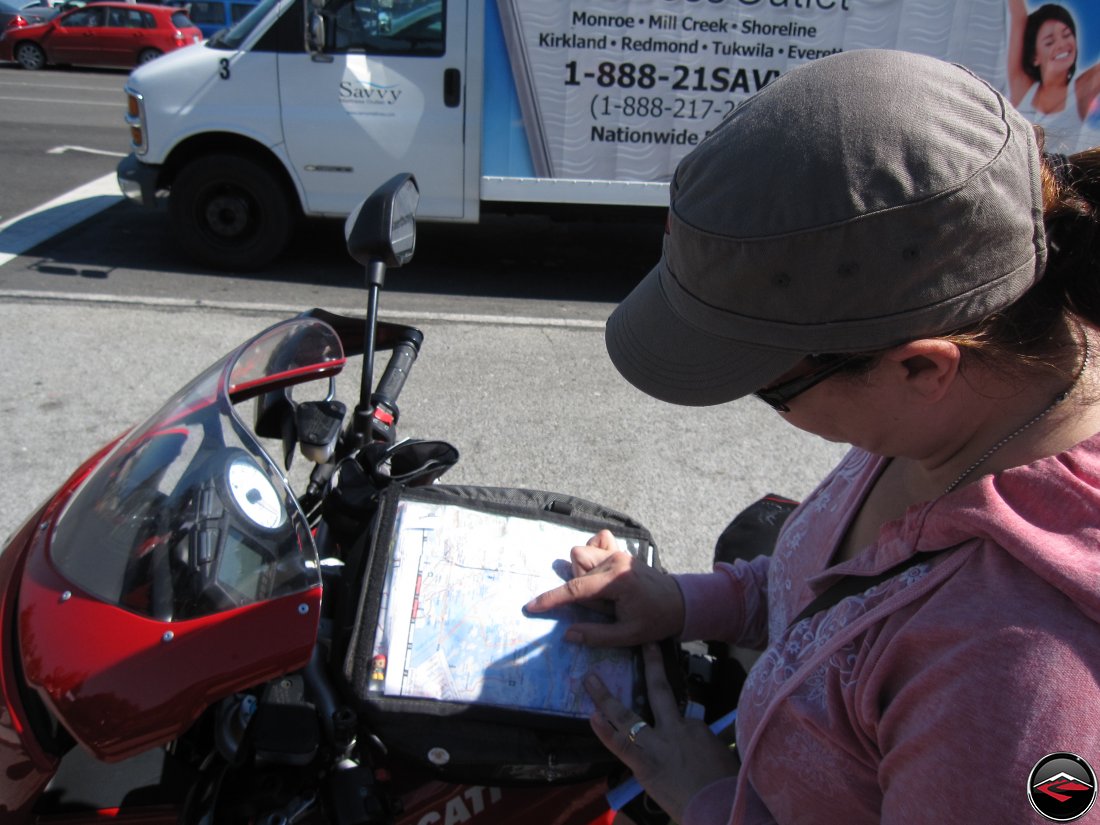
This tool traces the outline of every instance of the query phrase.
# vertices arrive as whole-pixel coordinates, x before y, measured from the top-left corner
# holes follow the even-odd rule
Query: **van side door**
[[[463,218],[464,146],[467,4],[479,0],[311,0],[324,22],[325,39],[323,54],[280,53],[278,78],[286,150],[305,193],[307,209],[312,214],[346,215],[370,192],[399,170],[415,173],[421,190],[419,214],[424,217]]]

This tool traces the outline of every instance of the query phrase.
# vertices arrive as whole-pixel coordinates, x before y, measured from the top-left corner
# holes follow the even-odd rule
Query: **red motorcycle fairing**
[[[0,692],[4,698],[0,710],[0,787],[4,788],[0,801],[0,821],[15,821],[17,812],[25,812],[54,773],[57,763],[56,757],[44,751],[30,732],[30,721],[18,689],[19,667],[12,645],[7,641],[10,636],[5,635],[0,666]],[[38,527],[38,514],[12,536],[0,554],[0,614],[4,628],[12,627],[22,564],[28,547]]]
[[[80,744],[101,760],[114,761],[178,737],[213,701],[307,664],[315,641],[321,596],[317,550],[288,483],[232,405],[274,388],[333,375],[344,367],[344,353],[334,330],[318,319],[299,318],[277,324],[229,353],[176,395],[156,415],[77,471],[32,524],[11,540],[0,557],[3,598],[4,711],[0,729],[0,810],[16,810],[49,776],[55,763],[24,705],[41,702]]]
[[[38,795],[57,769],[58,757],[39,742],[33,730],[29,710],[24,700],[22,677],[22,666],[14,639],[19,588],[25,560],[34,539],[70,493],[113,447],[112,443],[90,458],[74,473],[57,494],[8,539],[0,553],[0,626],[4,641],[0,646],[0,697],[3,701],[0,711],[0,822],[23,822]]]
[[[53,710],[77,740],[101,760],[119,760],[179,737],[211,703],[239,690],[304,666],[308,662],[315,638],[321,598],[321,587],[192,620],[168,623],[143,618],[74,590],[65,599],[70,584],[53,570],[40,550],[48,542],[40,533],[32,547],[22,584],[19,640],[27,681],[44,692]]]

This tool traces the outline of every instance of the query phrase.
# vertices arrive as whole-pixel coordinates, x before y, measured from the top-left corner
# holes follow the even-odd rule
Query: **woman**
[[[1052,148],[1055,140],[1059,142],[1059,148],[1072,150],[1090,105],[1100,92],[1100,66],[1095,65],[1076,75],[1078,51],[1076,26],[1070,11],[1059,5],[1048,2],[1029,15],[1024,0],[1007,0],[1010,20],[1007,64],[1010,101],[1033,122],[1043,126],[1048,134],[1048,148]]]
[[[681,720],[651,644],[644,649],[654,719],[640,720],[591,679],[594,730],[677,823],[996,823],[1037,821],[1028,797],[1065,806],[1030,777],[1047,755],[1064,750],[1100,767],[1100,435],[1100,387],[1094,367],[1100,347],[1100,276],[1097,271],[1100,152],[1058,158],[1043,154],[1036,130],[991,87],[961,67],[903,52],[867,50],[840,54],[794,69],[742,105],[678,165],[661,261],[609,318],[606,345],[618,370],[639,389],[673,403],[706,406],[756,393],[797,427],[854,448],[785,524],[773,557],[716,565],[713,573],[670,576],[635,565],[603,534],[573,553],[574,579],[527,606],[541,612],[574,600],[607,599],[616,611],[614,624],[571,627],[571,639],[591,645],[639,644],[674,635],[762,648],[738,703],[737,758],[700,723]],[[1091,786],[1078,782],[1062,796],[1078,805]]]

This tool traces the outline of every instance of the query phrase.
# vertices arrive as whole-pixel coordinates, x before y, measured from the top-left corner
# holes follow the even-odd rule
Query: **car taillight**
[[[7,25],[7,28],[17,28],[29,25],[28,21],[20,15],[17,15],[11,19]]]
[[[178,30],[174,31],[173,37],[177,44],[183,44],[185,41],[185,37],[182,31]]]

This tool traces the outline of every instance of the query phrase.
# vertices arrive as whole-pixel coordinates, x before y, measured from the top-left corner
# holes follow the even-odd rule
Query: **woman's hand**
[[[649,702],[654,714],[654,724],[645,724],[636,713],[622,705],[593,674],[586,678],[585,685],[597,708],[590,720],[593,730],[606,747],[633,771],[635,777],[653,800],[676,822],[680,821],[687,805],[696,793],[715,781],[736,775],[739,762],[726,745],[702,721],[682,719],[664,670],[663,660],[656,645],[647,643],[643,650]]]
[[[531,613],[543,613],[568,604],[580,602],[613,614],[616,620],[611,623],[576,623],[567,631],[566,638],[570,641],[596,646],[630,646],[678,635],[683,628],[684,618],[683,598],[678,586],[669,574],[662,573],[618,549],[613,534],[604,529],[583,546],[574,547],[571,553],[573,577],[562,586],[535,597],[524,608]]]

